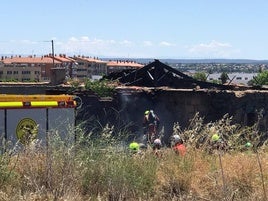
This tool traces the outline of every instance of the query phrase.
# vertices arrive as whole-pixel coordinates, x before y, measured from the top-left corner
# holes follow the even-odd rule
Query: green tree
[[[207,79],[206,73],[204,72],[196,72],[193,76],[194,79],[201,81],[206,81]]]
[[[227,73],[226,72],[222,72],[221,76],[220,77],[221,83],[224,84],[226,83],[229,78]]]
[[[264,70],[260,72],[256,75],[258,76],[254,76],[250,83],[251,85],[255,86],[259,86],[268,85],[268,71],[266,70]]]

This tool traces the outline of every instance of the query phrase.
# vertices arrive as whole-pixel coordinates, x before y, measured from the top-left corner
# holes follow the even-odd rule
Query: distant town
[[[41,56],[32,55],[28,56],[15,55],[5,56],[1,56],[0,65],[0,82],[50,82],[55,77],[63,77],[65,79],[78,79],[76,80],[90,79],[94,80],[99,78],[112,72],[116,72],[128,69],[137,69],[141,68],[154,60],[155,59],[137,59],[115,58],[102,58],[80,55],[68,56],[65,54],[49,54]],[[219,80],[222,72],[227,73],[229,78],[232,83],[245,85],[259,72],[264,69],[268,69],[268,63],[266,60],[262,61],[250,60],[187,60],[163,59],[160,61],[186,74],[191,75],[195,74],[197,72],[203,72],[207,74],[207,81]]]

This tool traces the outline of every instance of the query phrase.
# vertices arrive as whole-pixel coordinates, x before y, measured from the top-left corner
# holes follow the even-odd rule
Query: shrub
[[[103,97],[112,97],[114,92],[115,92],[115,87],[112,82],[105,80],[98,80],[94,81],[88,80],[85,83],[85,88],[88,89],[89,89],[96,93],[98,96]]]

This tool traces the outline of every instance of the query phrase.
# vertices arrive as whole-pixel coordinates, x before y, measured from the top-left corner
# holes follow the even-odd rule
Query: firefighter
[[[246,151],[246,153],[250,153],[250,151],[251,151],[253,146],[251,142],[247,141],[249,142],[247,142],[243,145],[241,150],[244,151]]]
[[[248,142],[244,145],[247,149],[248,148],[252,147],[252,144],[249,142]]]
[[[153,110],[146,110],[144,114],[143,123],[144,136],[145,134],[147,137],[147,139],[149,143],[153,143],[153,140],[157,138],[158,136],[158,130],[160,122],[160,120],[158,116],[157,116]]]
[[[158,138],[154,140],[153,143],[153,147],[152,145],[154,155],[157,157],[162,157],[161,151],[160,150],[162,146],[162,143],[160,139]]]
[[[216,151],[214,150],[227,151],[228,147],[228,145],[226,141],[222,138],[220,136],[218,133],[214,133],[211,137],[210,144],[210,148],[212,152]]]
[[[172,147],[175,153],[181,156],[184,156],[186,153],[186,148],[184,144],[182,139],[180,138],[174,138],[174,146]]]
[[[129,144],[129,148],[131,152],[132,153],[138,153],[140,149],[140,145],[136,142],[132,142]]]
[[[171,139],[171,147],[174,147],[177,142],[181,139],[180,135],[176,134],[172,136]]]

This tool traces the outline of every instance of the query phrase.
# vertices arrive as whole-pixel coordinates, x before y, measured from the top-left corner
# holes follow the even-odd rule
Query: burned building
[[[167,87],[175,89],[187,89],[200,88],[209,89],[230,90],[234,90],[239,87],[232,85],[225,85],[208,82],[201,81],[197,80],[192,77],[185,74],[163,63],[156,59],[155,61],[147,65],[142,68],[134,70],[123,71],[111,74],[104,78],[114,80],[116,79],[122,84],[126,86],[155,87],[153,88],[160,87]],[[240,86],[239,89],[246,89],[249,87]]]
[[[204,118],[205,122],[217,121],[227,114],[233,117],[233,123],[241,124],[243,126],[252,126],[258,119],[258,114],[261,112],[263,116],[260,123],[260,129],[264,131],[268,129],[267,125],[268,115],[267,117],[268,108],[267,104],[268,98],[268,92],[264,89],[256,89],[252,87],[243,86],[227,85],[218,84],[207,82],[199,81],[157,60],[141,68],[136,70],[109,75],[109,79],[117,80],[122,84],[117,89],[117,93],[116,98],[118,102],[117,104],[122,112],[125,120],[136,124],[138,134],[142,132],[139,128],[142,123],[142,117],[145,110],[152,109],[158,114],[161,120],[161,125],[165,130],[165,135],[170,136],[175,122],[179,123],[181,127],[185,127],[189,124],[189,120],[197,113]]]

